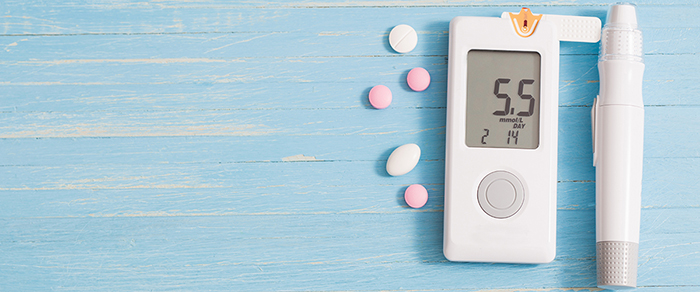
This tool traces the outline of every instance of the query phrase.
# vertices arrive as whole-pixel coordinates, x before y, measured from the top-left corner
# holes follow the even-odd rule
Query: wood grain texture
[[[591,164],[590,105],[598,91],[597,44],[561,43],[557,258],[548,265],[518,265],[447,262],[442,253],[447,44],[449,20],[458,15],[499,16],[502,11],[517,11],[521,5],[531,6],[535,12],[605,17],[608,1],[582,1],[515,3],[508,1],[242,1],[71,1],[67,3],[7,0],[0,7],[0,291],[186,290],[301,291],[599,291],[595,286],[595,170]],[[691,123],[700,112],[700,55],[700,7],[696,1],[638,0],[638,12],[645,39],[645,151],[638,291],[700,291],[700,180],[700,129]],[[418,143],[424,152],[416,169],[403,177],[389,177],[383,168],[392,149],[406,143]],[[396,55],[387,44],[388,30],[400,23],[410,24],[419,32],[419,45],[410,54]],[[395,97],[389,110],[373,110],[365,97],[372,86],[380,83],[391,87]],[[412,183],[425,184],[431,196],[424,209],[411,209],[403,202],[402,191]],[[426,92],[410,92],[404,81],[409,69],[419,66],[429,69],[433,82]]]

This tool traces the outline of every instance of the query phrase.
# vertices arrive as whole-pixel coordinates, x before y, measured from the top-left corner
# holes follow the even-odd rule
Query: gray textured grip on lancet
[[[636,288],[638,255],[638,244],[633,242],[613,241],[604,241],[596,243],[597,257],[597,286],[601,288],[610,289],[627,289]]]

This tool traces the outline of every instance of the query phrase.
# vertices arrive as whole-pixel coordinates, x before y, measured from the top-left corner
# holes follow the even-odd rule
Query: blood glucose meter
[[[546,263],[554,260],[556,241],[556,207],[559,40],[597,42],[600,36],[600,22],[599,18],[549,15],[533,15],[529,9],[523,8],[519,14],[504,13],[501,18],[487,17],[456,17],[450,22],[447,104],[444,243],[444,255],[451,261],[529,263]]]

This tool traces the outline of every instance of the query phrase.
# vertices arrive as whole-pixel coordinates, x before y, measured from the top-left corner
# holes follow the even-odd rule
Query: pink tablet
[[[392,94],[389,88],[383,85],[377,85],[372,88],[369,93],[369,101],[373,107],[379,109],[383,109],[389,106],[392,100]]]
[[[407,82],[409,87],[413,90],[418,92],[423,91],[427,89],[430,83],[430,76],[427,70],[420,67],[416,67],[409,72],[407,78]]]
[[[426,189],[422,185],[418,184],[413,184],[406,189],[404,196],[406,202],[410,207],[415,208],[420,208],[424,206],[427,202],[428,198],[428,193]]]

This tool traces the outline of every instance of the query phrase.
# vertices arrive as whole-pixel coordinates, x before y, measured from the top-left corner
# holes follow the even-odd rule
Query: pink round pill
[[[418,92],[423,91],[427,89],[430,83],[430,75],[426,69],[419,67],[417,67],[411,70],[410,70],[407,76],[407,82],[409,87],[413,90]]]
[[[383,85],[377,85],[372,88],[369,93],[369,100],[372,106],[377,109],[383,109],[389,106],[392,100],[392,94],[389,88]]]
[[[420,208],[424,206],[427,202],[428,198],[428,193],[426,189],[422,185],[418,184],[413,184],[406,189],[404,196],[405,201],[410,207],[415,208]]]

